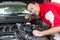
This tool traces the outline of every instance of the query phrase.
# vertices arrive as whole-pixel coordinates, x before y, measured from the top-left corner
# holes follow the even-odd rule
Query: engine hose
[[[19,35],[24,38],[28,40],[49,40],[46,36],[38,37],[32,35],[28,35],[30,34],[23,32],[25,31],[19,30]]]

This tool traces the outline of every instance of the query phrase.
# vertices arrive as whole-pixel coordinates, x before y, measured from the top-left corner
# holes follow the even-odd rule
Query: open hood
[[[16,1],[27,3],[28,3],[33,1],[41,3],[44,1],[42,0],[1,0],[0,2],[7,1],[13,1],[11,2]]]
[[[50,2],[52,0],[0,0],[0,2],[5,1],[18,1],[22,2],[27,3],[34,1],[40,3]]]

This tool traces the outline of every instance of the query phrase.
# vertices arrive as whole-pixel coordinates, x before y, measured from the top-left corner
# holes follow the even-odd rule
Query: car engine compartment
[[[2,16],[0,15],[1,18],[0,18],[0,40],[50,40],[50,39],[53,39],[51,35],[50,34],[48,39],[48,36],[37,37],[33,35],[32,33],[33,30],[40,30],[41,31],[49,29],[49,26],[48,25],[43,24],[43,21],[41,19],[33,19],[29,21],[27,19],[25,19],[25,15],[26,15],[26,13],[24,14],[23,13],[17,13],[17,14],[5,14],[5,15],[3,15]],[[32,16],[31,14],[30,16]],[[50,37],[51,36],[51,38]],[[49,38],[50,38],[50,39]]]

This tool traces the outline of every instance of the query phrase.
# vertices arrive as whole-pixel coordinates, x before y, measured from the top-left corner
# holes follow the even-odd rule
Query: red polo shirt
[[[47,24],[51,27],[54,26],[52,27],[56,27],[60,26],[60,4],[53,2],[49,2],[44,4],[39,4],[40,8],[40,12],[39,17]]]

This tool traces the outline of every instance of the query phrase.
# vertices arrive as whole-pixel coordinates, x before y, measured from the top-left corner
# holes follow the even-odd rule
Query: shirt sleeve
[[[51,26],[55,25],[54,24],[54,15],[52,11],[50,11],[52,10],[48,11],[45,15],[46,20],[49,20],[52,25]]]
[[[48,11],[45,16],[46,19],[49,20],[53,27],[59,27],[60,25],[60,16],[55,10],[55,13],[51,11]]]
[[[54,9],[52,9],[52,11],[54,15],[54,19],[53,26],[55,27],[59,27],[60,25],[60,12],[59,14],[60,11],[58,11]]]
[[[54,18],[54,27],[59,27],[60,25],[60,17],[57,13]]]

